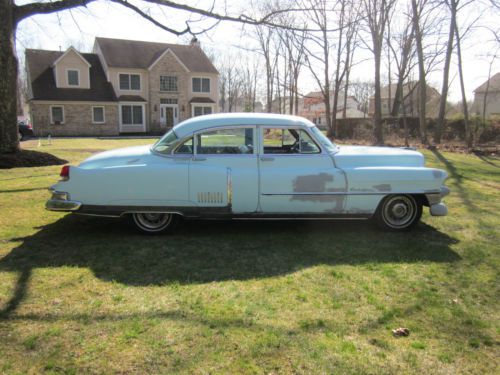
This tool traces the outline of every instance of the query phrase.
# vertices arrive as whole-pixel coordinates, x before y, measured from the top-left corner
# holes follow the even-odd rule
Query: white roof
[[[226,113],[222,114],[217,114],[193,117],[176,125],[173,130],[180,139],[205,128],[212,128],[239,125],[275,125],[277,126],[290,125],[312,127],[316,126],[312,122],[302,117],[297,116],[261,113]]]

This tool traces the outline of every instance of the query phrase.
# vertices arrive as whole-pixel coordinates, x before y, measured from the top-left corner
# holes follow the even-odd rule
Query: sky
[[[35,48],[53,50],[64,50],[71,45],[82,51],[91,51],[95,36],[114,38],[140,40],[170,43],[188,43],[191,37],[186,35],[179,37],[161,29],[123,6],[107,1],[97,1],[85,7],[48,15],[37,15],[25,20],[19,25],[17,33],[17,47],[21,63],[24,48]],[[473,90],[487,79],[492,52],[500,46],[491,43],[491,33],[486,29],[478,26],[466,39],[463,46],[465,86],[468,101],[473,99]],[[231,22],[221,22],[208,32],[198,36],[203,49],[223,54],[233,50],[236,54],[240,47],[250,46],[251,42],[246,35],[250,27]],[[170,10],[153,5],[148,7],[150,14],[168,26],[183,29],[187,19],[191,19],[193,28],[215,25],[213,21],[200,20],[198,16],[189,15],[185,12]],[[368,51],[359,50],[358,59],[364,61],[354,67],[350,77],[355,80],[373,80],[373,61]],[[481,13],[480,9],[473,6],[463,14],[463,23],[479,17],[479,23],[497,27],[498,16],[488,12]],[[451,67],[449,101],[456,102],[461,99],[456,60],[454,57]],[[300,79],[299,86],[303,94],[318,89],[310,73],[304,69]],[[238,15],[248,2],[241,0],[234,0],[230,6],[221,2],[216,3],[227,11]],[[442,63],[429,75],[428,82],[441,91]],[[213,2],[204,0],[188,1],[188,4],[208,10]],[[500,72],[500,58],[494,59],[492,73]],[[131,0],[143,8],[145,3],[137,0]],[[33,2],[28,0],[17,0],[17,4]]]

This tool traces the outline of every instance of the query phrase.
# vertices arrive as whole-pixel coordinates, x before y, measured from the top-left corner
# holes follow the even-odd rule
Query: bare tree
[[[366,117],[369,104],[369,99],[373,94],[375,90],[375,86],[373,82],[369,82],[356,80],[350,83],[349,92],[356,100],[359,104],[358,109],[362,111]]]
[[[375,86],[374,103],[374,118],[375,142],[378,144],[383,144],[382,114],[381,91],[381,64],[383,45],[385,32],[391,9],[395,4],[396,0],[362,0],[363,7],[366,26],[371,38],[371,44],[365,42],[366,47],[372,52],[374,59],[375,74],[374,75]]]

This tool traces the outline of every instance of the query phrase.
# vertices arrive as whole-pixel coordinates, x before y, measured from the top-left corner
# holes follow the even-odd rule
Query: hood
[[[351,146],[339,146],[338,152],[334,156],[335,162],[338,167],[343,168],[368,167],[384,166],[411,167],[423,167],[425,160],[423,155],[419,152],[401,148],[383,147]]]
[[[79,167],[86,169],[102,167],[126,165],[128,164],[140,162],[140,159],[151,154],[151,145],[146,145],[144,146],[135,146],[112,150],[96,154],[83,161]]]

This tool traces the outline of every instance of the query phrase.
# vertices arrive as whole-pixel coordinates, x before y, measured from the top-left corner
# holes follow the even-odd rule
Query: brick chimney
[[[201,48],[200,42],[199,41],[197,37],[195,36],[194,35],[190,42],[190,46]]]

